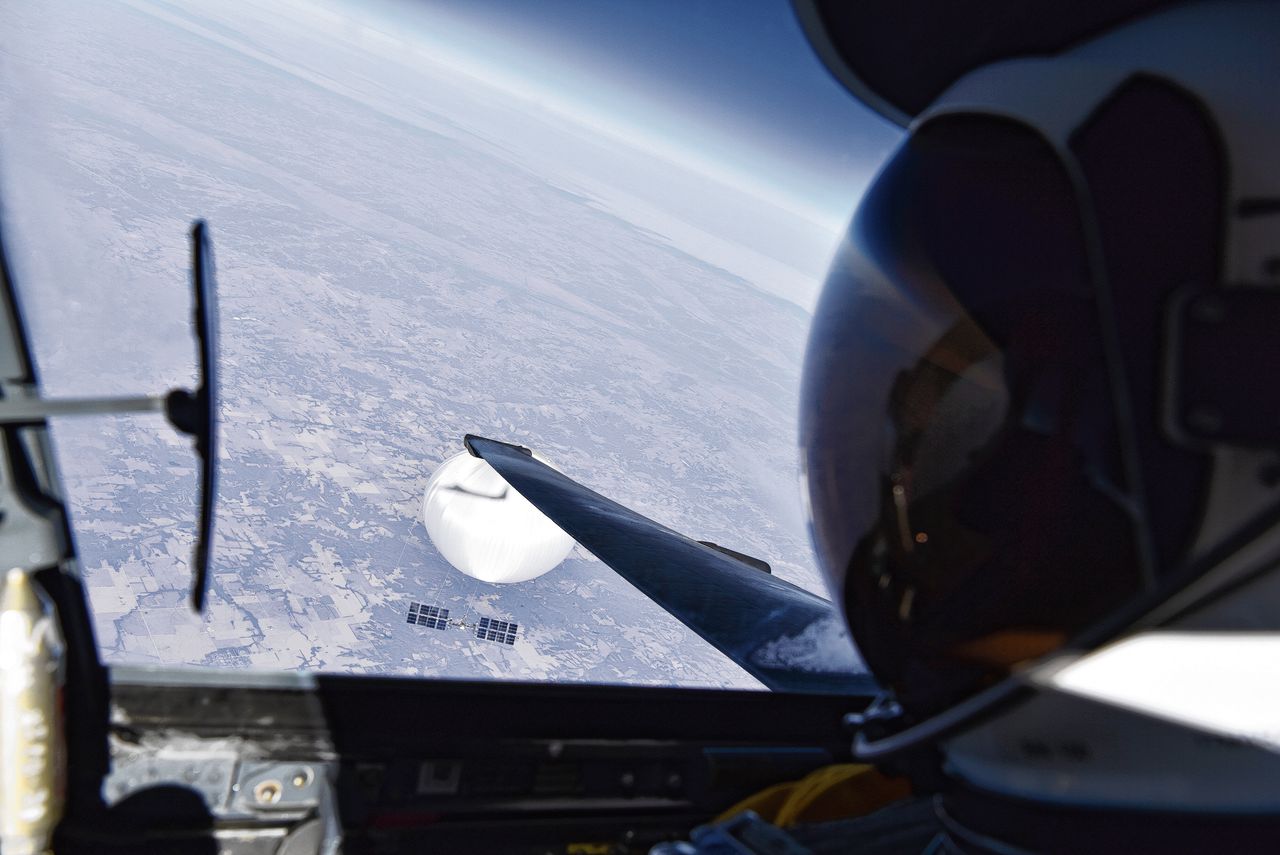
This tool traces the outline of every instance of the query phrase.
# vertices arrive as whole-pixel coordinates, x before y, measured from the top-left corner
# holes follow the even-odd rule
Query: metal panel
[[[446,629],[448,625],[449,613],[448,609],[416,602],[412,602],[409,607],[406,620],[407,623],[440,630]]]
[[[866,692],[871,684],[867,676],[839,663],[835,667],[810,659],[800,668],[781,661],[776,651],[802,646],[804,637],[842,626],[842,617],[829,601],[773,576],[761,572],[644,517],[575,482],[512,445],[469,435],[465,440],[468,450],[487,461],[518,491],[595,556],[767,686],[782,691]]]

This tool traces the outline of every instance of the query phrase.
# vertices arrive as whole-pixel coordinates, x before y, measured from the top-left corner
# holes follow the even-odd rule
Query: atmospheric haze
[[[670,161],[433,56],[428,49],[306,4],[83,1],[0,5],[0,96],[5,235],[45,389],[51,395],[156,393],[193,379],[186,234],[191,218],[208,218],[219,264],[223,449],[210,607],[203,620],[186,609],[197,468],[188,443],[157,417],[59,421],[53,428],[100,645],[107,661],[491,678],[752,687],[756,682],[589,555],[576,551],[553,572],[515,585],[491,585],[455,572],[430,542],[418,515],[429,476],[470,431],[534,448],[576,480],[686,534],[765,558],[780,576],[823,594],[799,509],[794,422],[808,311],[837,236],[780,205]],[[410,601],[521,624],[511,647],[405,623]]]

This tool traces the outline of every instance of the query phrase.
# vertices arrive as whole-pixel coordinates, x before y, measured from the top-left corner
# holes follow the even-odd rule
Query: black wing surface
[[[464,439],[469,452],[485,460],[517,491],[579,543],[636,588],[774,691],[864,693],[875,690],[871,677],[858,670],[853,655],[822,656],[821,646],[848,642],[840,639],[842,619],[831,602],[657,523],[593,491],[533,458],[527,450],[515,445],[469,435]]]

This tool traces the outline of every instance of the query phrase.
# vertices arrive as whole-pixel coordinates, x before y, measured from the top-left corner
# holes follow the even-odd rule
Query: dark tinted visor
[[[864,658],[913,718],[925,718],[1006,677],[1019,665],[1051,652],[1132,597],[1143,587],[1136,523],[1122,466],[1116,413],[1075,189],[1057,154],[1037,133],[1014,121],[984,116],[943,116],[917,129],[878,178],[859,210],[817,310],[806,365],[802,434],[816,541],[827,569],[847,568],[842,586],[849,623]]]

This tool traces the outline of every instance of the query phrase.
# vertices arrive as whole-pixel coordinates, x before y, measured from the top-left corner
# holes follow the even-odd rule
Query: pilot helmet
[[[867,191],[840,246],[815,313],[805,365],[801,433],[806,498],[819,561],[863,657],[886,691],[891,718],[859,737],[862,757],[875,758],[924,744],[941,745],[949,773],[991,792],[1078,805],[1248,811],[1280,811],[1280,650],[1280,573],[1280,282],[1280,7],[1267,3],[1213,3],[1165,9],[1053,55],[1002,60],[971,71],[920,112]]]

